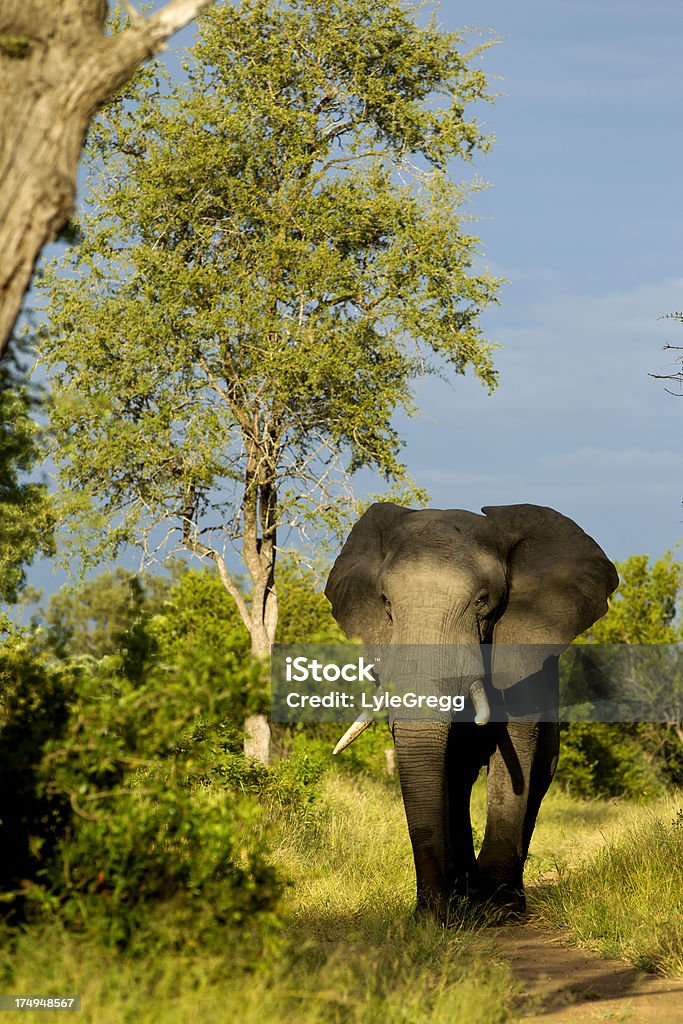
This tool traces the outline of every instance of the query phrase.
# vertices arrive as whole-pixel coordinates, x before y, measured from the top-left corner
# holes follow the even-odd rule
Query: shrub
[[[566,790],[584,798],[624,796],[633,798],[654,796],[662,792],[664,785],[656,765],[631,727],[621,723],[575,722],[562,726],[560,753],[556,779]]]
[[[120,658],[75,662],[58,668],[48,667],[23,650],[0,649],[3,719],[0,740],[3,847],[1,864],[5,903],[15,915],[58,913],[70,926],[96,930],[106,942],[124,946],[173,944],[183,929],[206,943],[228,926],[239,926],[273,912],[280,886],[251,820],[250,805],[232,789],[206,786],[215,771],[216,749],[231,751],[239,735],[225,713],[232,695],[216,691],[208,664],[197,663],[174,670],[157,667],[133,682],[120,672]]]
[[[178,789],[168,777],[160,776],[126,793],[116,792],[97,813],[75,823],[72,834],[66,834],[41,873],[43,892],[39,894],[43,906],[49,903],[44,894],[54,897],[52,903],[69,928],[95,930],[102,942],[121,947],[204,947],[224,943],[226,927],[240,926],[274,910],[281,886],[264,847],[248,834],[244,817],[249,811],[232,801],[229,794],[218,795]]]
[[[60,740],[67,726],[69,686],[60,673],[48,671],[20,647],[8,644],[0,648],[0,890],[6,894],[3,901],[14,915],[21,915],[24,901],[23,889],[27,880],[34,879],[43,861],[51,856],[71,817],[68,795],[45,786],[41,773],[40,763],[48,743]]]

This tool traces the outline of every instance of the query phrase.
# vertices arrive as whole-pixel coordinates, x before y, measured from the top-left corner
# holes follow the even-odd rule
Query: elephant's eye
[[[486,592],[481,592],[477,597],[474,602],[475,607],[478,611],[482,611],[487,609],[489,604],[489,594]]]
[[[389,620],[389,621],[393,621],[391,607],[391,603],[385,595],[382,595],[382,599],[384,606],[385,612]]]

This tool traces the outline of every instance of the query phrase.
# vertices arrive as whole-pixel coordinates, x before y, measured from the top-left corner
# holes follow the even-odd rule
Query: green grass
[[[503,954],[486,930],[460,924],[447,930],[413,916],[413,867],[400,793],[394,780],[355,778],[334,771],[323,780],[320,797],[300,810],[284,810],[275,804],[247,825],[257,834],[266,836],[278,871],[290,880],[278,915],[264,932],[258,954],[240,944],[240,932],[226,931],[224,952],[197,952],[191,935],[183,936],[179,952],[140,958],[105,949],[92,939],[68,933],[57,924],[8,936],[0,945],[0,992],[81,994],[83,1003],[79,1024],[222,1024],[235,1018],[241,1024],[323,1024],[372,1024],[389,1021],[398,1024],[505,1024],[518,1020],[519,992]],[[563,929],[578,941],[655,971],[680,972],[683,946],[683,821],[674,827],[675,805],[660,802],[652,809],[616,801],[582,801],[553,789],[543,804],[529,862],[529,902],[536,921]],[[480,780],[473,799],[475,831],[483,833],[484,790]],[[45,1024],[58,1015],[42,1013]],[[245,832],[245,846],[254,838]]]
[[[0,959],[0,990],[7,992],[46,992],[80,994],[84,1003],[78,1021],[102,1024],[193,1024],[223,1024],[235,1017],[242,1024],[273,1022],[365,1024],[389,1020],[398,1024],[446,1024],[458,1019],[471,1024],[503,1024],[514,1019],[517,986],[490,942],[465,927],[445,930],[429,921],[413,920],[413,876],[402,806],[396,785],[368,780],[361,783],[335,774],[326,780],[321,797],[300,814],[273,810],[254,826],[268,834],[279,870],[291,879],[279,920],[265,937],[260,955],[246,963],[240,953],[238,932],[226,933],[225,955],[162,955],[140,960],[104,949],[85,939],[68,935],[56,925],[47,930],[30,930],[4,946]]]
[[[325,948],[287,944],[277,957],[269,957],[252,972],[234,972],[228,950],[224,958],[166,957],[134,963],[121,956],[105,956],[102,951],[55,934],[27,937],[13,952],[24,966],[15,970],[11,992],[81,993],[83,1009],[78,1021],[108,1024],[139,1021],[143,1024],[221,1024],[234,1018],[242,1024],[261,1024],[265,1021],[307,1023],[369,1021],[445,1024],[462,1019],[471,1024],[503,1024],[513,1018],[508,1007],[514,987],[506,967],[463,948],[457,937],[429,927],[393,923],[393,928],[385,930],[379,942],[361,938]],[[42,1013],[41,1019],[49,1021],[53,1015]]]
[[[644,970],[675,976],[683,976],[683,813],[680,802],[669,801],[664,807],[631,809],[632,823],[607,839],[600,849],[572,867],[560,867],[557,883],[539,887],[530,902],[535,920],[565,930],[572,941],[597,950],[607,956],[625,960]]]
[[[643,970],[674,976],[683,974],[683,794],[641,803],[618,799],[585,800],[571,795],[554,785],[542,803],[525,871],[528,902],[532,922],[562,930],[568,941],[626,961]],[[485,818],[485,784],[483,774],[475,786],[472,803],[475,831],[482,830]]]

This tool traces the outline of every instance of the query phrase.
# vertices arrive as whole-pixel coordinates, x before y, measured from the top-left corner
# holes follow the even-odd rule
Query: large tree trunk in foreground
[[[77,166],[87,127],[99,106],[132,76],[139,64],[163,48],[166,39],[194,18],[212,0],[173,0],[149,18],[136,17],[127,29],[113,37],[105,36],[106,0],[1,0],[0,11],[0,355],[4,354],[41,248],[56,237],[72,215],[75,199]]]

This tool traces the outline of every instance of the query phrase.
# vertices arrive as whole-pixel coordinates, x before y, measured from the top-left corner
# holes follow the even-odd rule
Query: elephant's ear
[[[379,593],[378,578],[381,566],[388,552],[388,539],[397,522],[411,510],[389,502],[372,504],[354,526],[330,573],[324,592],[330,602],[334,617],[349,638],[359,638],[368,643],[389,642],[391,630]]]
[[[500,668],[493,681],[503,689],[519,679],[523,661],[525,676],[540,668],[543,647],[508,648],[505,655],[500,645],[566,645],[606,613],[608,607],[607,598],[618,586],[618,577],[614,566],[596,542],[569,518],[547,507],[522,504],[518,505],[486,507],[481,510],[508,537],[508,598],[506,608],[493,629],[494,659]]]

